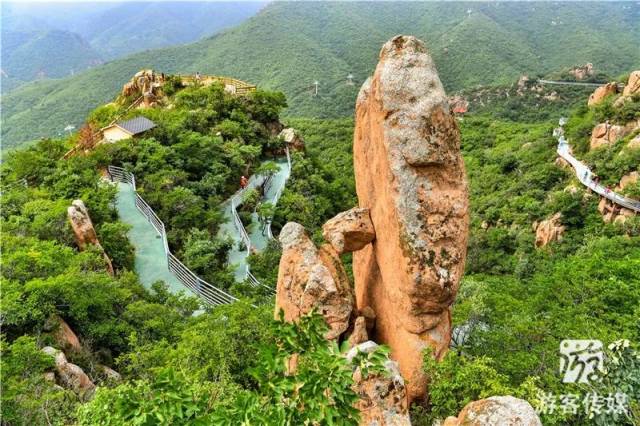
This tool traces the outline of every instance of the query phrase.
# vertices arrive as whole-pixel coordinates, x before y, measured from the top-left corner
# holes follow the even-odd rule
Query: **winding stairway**
[[[239,299],[199,277],[188,268],[170,251],[164,224],[153,210],[137,192],[135,178],[133,174],[119,167],[108,166],[108,179],[118,185],[116,205],[120,218],[132,227],[128,234],[129,238],[136,250],[135,268],[143,284],[147,287],[159,280],[164,281],[172,292],[176,293],[186,288],[210,305],[219,305],[233,303]],[[249,280],[252,285],[266,287],[272,292],[271,288],[263,285],[251,273],[246,259],[253,250],[263,250],[273,237],[270,222],[263,229],[259,226],[257,214],[252,213],[252,226],[250,232],[243,226],[236,208],[242,203],[242,197],[246,191],[264,184],[266,189],[262,201],[276,204],[291,173],[291,158],[287,147],[286,157],[275,162],[280,170],[265,183],[264,177],[252,176],[247,187],[237,192],[223,204],[225,215],[227,222],[221,226],[220,234],[230,236],[234,243],[229,255],[229,263],[236,266],[235,275],[237,281]]]

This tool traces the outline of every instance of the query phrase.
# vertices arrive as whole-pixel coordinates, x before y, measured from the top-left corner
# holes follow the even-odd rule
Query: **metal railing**
[[[573,167],[578,179],[583,185],[609,200],[636,213],[640,213],[640,201],[634,200],[623,196],[598,183],[593,178],[594,175],[587,165],[581,162],[571,154],[568,141],[564,137],[564,132],[562,126],[558,129],[554,130],[554,134],[558,139],[557,153]]]
[[[246,248],[245,260],[251,254],[252,244],[247,231],[243,224],[237,211],[237,207],[241,205],[243,196],[247,190],[252,189],[258,186],[269,184],[269,180],[261,176],[254,180],[252,185],[236,192],[230,199],[231,207],[231,211],[233,218],[234,224]],[[263,284],[251,273],[249,264],[245,261],[245,267],[244,276],[253,287],[263,287],[269,290],[270,293],[275,293],[274,289],[268,286]]]
[[[292,162],[288,146],[286,145],[285,150],[287,161],[288,171],[287,178],[284,184],[279,188],[274,197],[273,204],[276,205],[278,201],[281,196],[286,185],[286,182],[290,176],[292,171]],[[271,224],[272,226],[272,220],[269,220],[266,226],[267,232],[269,239],[275,239],[272,233]]]
[[[211,284],[200,278],[188,268],[174,255],[170,252],[164,223],[160,219],[154,211],[138,193],[136,187],[135,176],[122,168],[114,166],[108,166],[108,172],[110,180],[114,182],[121,182],[131,185],[135,195],[135,204],[137,208],[147,219],[162,238],[165,253],[167,260],[168,269],[184,286],[188,288],[209,304],[214,305],[219,305],[232,303],[238,300],[237,298]]]
[[[233,86],[235,91],[234,93],[238,95],[243,95],[256,90],[256,86],[238,79],[223,76],[203,75],[197,77],[194,75],[178,75],[183,84],[193,84],[196,82],[203,84],[209,84],[215,82],[219,82],[226,86]]]

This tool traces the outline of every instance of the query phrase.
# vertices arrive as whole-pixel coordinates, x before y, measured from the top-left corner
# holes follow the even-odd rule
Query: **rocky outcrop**
[[[500,425],[511,426],[542,426],[540,419],[531,405],[526,401],[510,396],[495,396],[489,398],[471,402],[465,406],[457,417],[450,417],[445,420],[443,426],[496,426]]]
[[[164,81],[164,75],[156,73],[150,69],[138,71],[131,80],[124,85],[121,94],[121,100],[123,101],[127,100],[132,101],[142,97],[141,107],[152,107],[156,105],[157,100],[161,95],[161,88]]]
[[[588,63],[583,66],[573,68],[573,69],[569,70],[569,74],[573,75],[577,80],[583,80],[593,75],[593,64],[589,63]]]
[[[290,149],[298,151],[304,151],[304,141],[300,135],[296,132],[294,128],[289,127],[282,130],[278,136],[280,138],[288,145]]]
[[[623,176],[615,190],[617,192],[624,190],[627,186],[637,183],[640,177],[639,172],[637,171],[633,171],[628,174]]]
[[[68,362],[65,354],[61,351],[49,346],[42,348],[43,352],[53,357],[55,362],[56,376],[60,384],[65,388],[73,390],[77,394],[84,400],[90,399],[95,389],[95,385],[80,367],[75,364]]]
[[[451,318],[450,307],[455,298],[464,267],[469,219],[467,187],[463,163],[460,153],[460,133],[455,119],[451,114],[445,93],[432,60],[422,42],[411,36],[398,36],[384,44],[374,75],[364,83],[357,98],[354,143],[354,159],[357,193],[360,207],[369,209],[376,236],[373,243],[354,253],[354,273],[358,308],[371,307],[376,315],[376,324],[371,336],[376,342],[390,345],[392,358],[398,361],[400,370],[408,385],[409,399],[414,400],[426,396],[426,377],[422,370],[422,351],[429,345],[437,357],[443,356],[449,345],[451,334]]]
[[[534,222],[533,229],[536,233],[535,242],[535,248],[541,248],[546,246],[553,241],[561,241],[566,228],[561,223],[562,213],[557,213],[549,218],[540,222],[541,223]]]
[[[356,367],[353,374],[354,384],[353,388],[360,398],[355,406],[361,413],[360,426],[411,426],[409,415],[405,383],[403,378],[400,374],[396,362],[389,360],[384,363],[386,374],[370,374],[365,377],[360,367]],[[370,353],[377,349],[378,345],[371,341],[367,341],[352,348],[345,356],[350,363],[359,352]]]
[[[613,125],[607,122],[601,123],[595,126],[592,132],[590,143],[590,149],[597,149],[597,148],[615,143],[640,127],[640,122],[630,122],[623,126],[621,125]]]
[[[294,321],[314,309],[322,315],[330,328],[325,337],[329,339],[338,339],[349,327],[354,304],[353,291],[338,255],[330,244],[325,244],[318,250],[301,225],[290,221],[283,228],[279,237],[283,252],[280,260],[276,296],[276,318],[282,309],[285,321]]]
[[[374,240],[375,236],[374,228],[369,215],[369,210],[365,208],[353,208],[353,209],[340,213],[328,221],[323,226],[323,238],[331,244],[338,254],[342,254],[346,252],[353,252],[361,249]]]
[[[81,344],[76,334],[60,316],[54,314],[44,323],[44,331],[50,332],[56,343],[65,350],[72,350],[77,351],[81,350]]]
[[[604,223],[623,223],[630,217],[634,216],[635,212],[629,209],[622,207],[602,196],[598,205],[598,210],[602,216]],[[637,183],[640,178],[640,175],[636,170],[622,177],[618,185],[613,190],[616,192],[621,193],[629,185]]]
[[[588,100],[588,106],[592,106],[596,105],[601,102],[607,97],[617,93],[617,85],[614,81],[603,85],[595,89],[595,90],[590,96]]]
[[[82,200],[74,200],[71,205],[67,210],[68,217],[75,236],[76,243],[81,251],[85,250],[90,245],[97,247],[102,253],[106,264],[107,272],[112,275],[114,274],[112,263],[102,247],[99,241],[87,209]]]
[[[625,86],[623,92],[623,96],[631,96],[636,94],[640,94],[640,70],[636,70],[631,73]]]

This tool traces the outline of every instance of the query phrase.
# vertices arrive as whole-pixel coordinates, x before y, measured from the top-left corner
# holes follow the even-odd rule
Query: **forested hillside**
[[[178,425],[200,423],[240,424],[248,417],[261,424],[338,421],[357,425],[351,374],[337,346],[322,339],[323,323],[316,317],[305,318],[296,326],[271,321],[273,301],[244,284],[232,285],[223,256],[229,245],[216,238],[221,201],[234,191],[238,174],[255,171],[282,143],[267,131],[285,105],[282,94],[258,91],[242,99],[227,94],[218,86],[184,88],[169,76],[162,90],[170,96],[156,108],[141,111],[159,125],[143,138],[124,140],[66,160],[60,158],[82,135],[46,140],[12,154],[2,166],[3,290],[2,391],[3,419],[12,424],[133,424],[146,422]],[[640,227],[637,216],[620,223],[604,223],[597,209],[598,200],[577,183],[573,171],[557,163],[552,131],[560,114],[569,116],[568,134],[578,153],[584,153],[586,130],[602,120],[618,121],[640,119],[640,98],[631,96],[621,107],[610,98],[597,107],[584,107],[589,92],[564,87],[553,100],[540,101],[554,89],[527,90],[518,95],[512,86],[498,89],[512,92],[460,120],[462,147],[470,188],[471,224],[466,273],[453,313],[454,323],[470,330],[441,363],[425,362],[431,382],[428,406],[413,409],[413,423],[421,426],[457,413],[467,402],[490,395],[516,395],[541,408],[540,391],[583,394],[592,389],[606,395],[623,387],[631,400],[629,415],[610,418],[584,411],[543,413],[544,425],[632,425],[640,419],[637,346],[640,297]],[[290,118],[286,124],[293,125],[306,140],[306,150],[293,154],[293,173],[275,211],[274,232],[290,220],[303,224],[318,242],[322,239],[320,227],[330,217],[355,205],[352,147],[354,120],[347,118],[329,120]],[[198,301],[169,293],[161,283],[145,289],[134,272],[132,248],[114,207],[115,187],[104,182],[98,170],[115,163],[136,173],[139,190],[166,222],[171,246],[197,273],[249,300],[207,310],[193,317]],[[613,364],[595,389],[562,384],[557,374],[558,346],[562,338],[598,338],[607,344],[626,339],[636,343],[610,347],[608,354],[624,362]],[[97,392],[60,387],[42,376],[54,369],[53,360],[41,347],[62,344],[51,319],[62,318],[80,336],[81,347],[65,348],[69,361],[79,365],[98,388]],[[104,250],[111,256],[117,274],[109,276],[97,250],[78,251],[66,218],[66,208],[75,197],[85,200]],[[590,151],[585,160],[601,169],[603,178],[613,182],[638,166],[640,149],[627,147],[637,129],[610,147]],[[280,251],[276,243],[251,258],[252,270],[264,284],[275,284]],[[560,212],[564,238],[538,248],[532,224]],[[126,109],[127,99],[95,109],[86,120],[98,128]],[[300,354],[298,375],[289,375],[284,363],[293,353]],[[379,367],[375,355],[369,361],[373,372]],[[117,370],[122,377],[112,375],[104,366]],[[342,258],[349,272],[350,254]]]
[[[375,64],[380,44],[397,33],[414,34],[427,42],[446,87],[451,91],[466,89],[479,84],[502,84],[514,81],[522,74],[557,72],[572,66],[591,62],[598,71],[613,76],[639,65],[640,30],[637,25],[640,9],[636,3],[517,3],[406,3],[402,7],[389,3],[332,3],[278,2],[269,5],[255,17],[226,32],[191,45],[141,53],[99,67],[72,78],[30,84],[3,97],[3,142],[8,146],[58,132],[68,124],[79,124],[87,112],[108,100],[134,72],[142,68],[152,68],[166,72],[232,75],[270,89],[282,90],[288,97],[288,116],[337,117],[350,114],[358,88]],[[318,96],[314,96],[314,81],[318,81]],[[353,85],[348,84],[347,77],[353,73]]]

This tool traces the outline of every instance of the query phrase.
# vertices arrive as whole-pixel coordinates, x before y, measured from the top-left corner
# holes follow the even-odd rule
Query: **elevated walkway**
[[[620,206],[631,210],[637,213],[640,213],[640,201],[629,198],[615,192],[600,184],[594,179],[595,175],[591,171],[588,166],[581,162],[572,155],[568,141],[564,137],[562,128],[554,133],[558,136],[558,142],[557,151],[558,155],[569,163],[574,169],[578,180],[585,186],[601,196]]]

